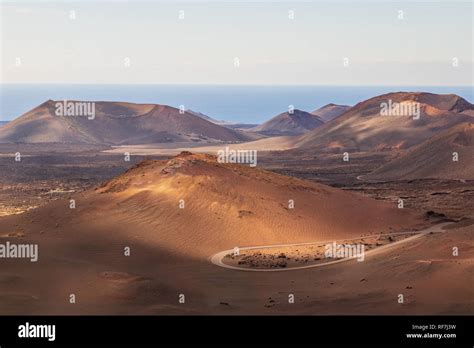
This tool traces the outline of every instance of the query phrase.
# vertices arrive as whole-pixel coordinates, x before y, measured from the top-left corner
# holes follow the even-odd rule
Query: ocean
[[[261,123],[278,114],[287,110],[289,105],[302,110],[311,111],[329,103],[353,105],[368,98],[385,93],[399,91],[420,91],[447,94],[455,93],[473,103],[473,86],[461,86],[455,87],[445,86],[379,86],[269,86],[217,85],[129,85],[83,84],[2,84],[0,88],[0,121],[12,120],[49,99],[58,100],[119,101],[164,104],[176,107],[182,105],[186,108],[203,113],[215,119],[241,123]]]

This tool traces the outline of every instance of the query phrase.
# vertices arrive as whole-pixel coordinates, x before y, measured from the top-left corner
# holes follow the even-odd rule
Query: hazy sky
[[[416,3],[404,2],[315,1],[311,2],[223,2],[199,1],[182,3],[167,1],[127,2],[94,1],[80,2],[10,2],[2,1],[1,46],[1,81],[9,83],[117,83],[234,84],[397,85],[471,85],[473,80],[472,2],[441,1]],[[458,67],[452,66],[457,58]]]

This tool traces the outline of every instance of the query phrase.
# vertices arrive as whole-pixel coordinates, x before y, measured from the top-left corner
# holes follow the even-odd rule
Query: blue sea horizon
[[[330,103],[352,105],[375,96],[391,92],[427,92],[443,94],[457,94],[470,102],[474,100],[473,86],[332,86],[310,85],[173,85],[149,84],[0,84],[0,121],[10,121],[49,99],[58,100],[115,101],[125,102],[166,104],[175,107],[182,105],[186,108],[205,114],[215,119],[238,123],[261,123],[282,112],[286,111],[289,105],[293,105],[297,109],[311,111]]]

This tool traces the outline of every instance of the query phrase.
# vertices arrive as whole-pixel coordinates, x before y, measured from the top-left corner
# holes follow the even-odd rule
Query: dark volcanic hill
[[[455,126],[441,133],[410,149],[399,157],[382,166],[370,174],[365,176],[364,179],[384,181],[390,181],[427,178],[454,179],[461,179],[474,180],[474,123],[463,123]],[[453,153],[457,153],[457,161],[453,161]]]
[[[248,130],[270,136],[293,135],[303,134],[310,131],[323,124],[324,122],[317,116],[307,112],[295,109],[293,113],[285,112],[278,115],[258,126]]]
[[[396,92],[375,97],[359,103],[340,116],[308,133],[303,135],[298,139],[297,146],[301,149],[310,149],[322,151],[361,151],[401,149],[406,149],[428,139],[442,131],[464,122],[473,122],[474,105],[456,95],[442,95],[427,93]],[[419,105],[419,118],[415,119],[412,114],[394,115],[386,115],[382,114],[383,105],[389,103],[393,105]]]
[[[238,142],[253,139],[242,132],[230,129],[210,122],[188,112],[180,113],[178,109],[166,105],[126,103],[120,102],[95,102],[95,117],[79,116],[57,116],[58,107],[55,101],[49,100],[0,128],[0,142],[42,143],[47,142],[72,143],[93,143],[114,145],[175,142]]]
[[[311,112],[311,114],[315,115],[321,118],[325,123],[332,120],[332,119],[336,118],[351,108],[350,106],[346,105],[339,105],[331,103],[322,107]]]
[[[189,112],[189,113],[202,118],[210,122],[215,124],[222,125],[232,124],[232,123],[225,121],[221,120],[217,120],[207,115],[200,112],[194,111],[190,109],[189,109],[185,111]]]

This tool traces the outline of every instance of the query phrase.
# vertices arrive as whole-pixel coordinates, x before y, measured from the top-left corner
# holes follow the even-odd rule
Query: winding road
[[[225,268],[242,271],[261,272],[274,272],[289,271],[320,267],[321,267],[343,262],[347,262],[355,259],[357,257],[349,258],[345,258],[318,264],[308,265],[288,268],[266,269],[248,268],[238,267],[226,264],[223,261],[224,257],[232,253],[234,249],[230,249],[217,253],[210,257],[210,261],[215,265]],[[411,241],[430,233],[439,233],[444,232],[443,227],[452,224],[452,222],[444,222],[427,228],[421,231],[401,232],[386,234],[380,234],[368,236],[364,236],[367,237],[379,236],[381,235],[386,236],[408,234],[412,234],[416,233],[414,236],[381,246],[365,252],[363,256],[374,255],[394,246]],[[324,241],[301,243],[285,244],[243,247],[239,247],[240,251],[244,250],[267,249],[281,247],[285,247],[311,245],[317,245],[334,242],[334,240]],[[357,237],[357,238],[344,239],[336,240],[336,242],[342,240],[346,241],[351,240],[358,240],[365,237]]]

